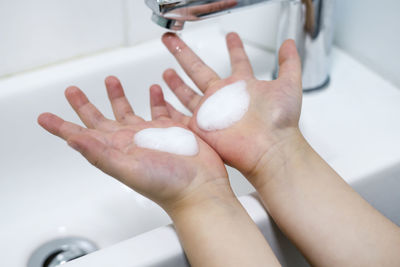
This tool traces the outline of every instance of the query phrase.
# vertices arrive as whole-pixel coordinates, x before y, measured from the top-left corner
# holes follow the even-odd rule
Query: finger
[[[120,122],[135,123],[143,121],[143,119],[135,115],[133,110],[129,102],[126,97],[122,86],[118,78],[114,77],[115,76],[111,76],[106,78],[105,83],[107,90],[108,95],[113,111],[116,120]]]
[[[301,60],[296,47],[294,40],[286,40],[282,45],[279,52],[279,79],[283,79],[288,81],[293,84],[301,88],[302,86],[302,79]]]
[[[124,155],[119,151],[88,135],[84,134],[80,134],[71,136],[67,141],[69,146],[70,146],[82,154],[90,163],[104,172],[112,176],[117,178],[128,177],[123,173],[126,168],[125,160]],[[130,165],[131,165],[135,162],[131,162]],[[130,168],[133,166],[129,166]]]
[[[49,113],[42,113],[38,118],[38,123],[46,130],[52,134],[57,136],[65,140],[67,140],[70,136],[87,132],[87,129],[73,123],[65,121],[59,117],[53,114]]]
[[[151,111],[152,119],[155,120],[169,118],[169,114],[167,109],[166,104],[161,87],[158,85],[154,85],[150,87],[150,99]]]
[[[85,94],[78,88],[74,86],[71,86],[65,91],[65,95],[68,101],[72,107],[86,126],[91,129],[112,130],[114,125],[110,120],[106,119],[100,111],[91,103],[89,101]]]
[[[169,87],[174,93],[185,107],[186,107],[192,112],[193,112],[200,102],[202,98],[202,97],[193,90],[187,85],[184,82],[174,70],[170,69],[169,69],[164,72],[163,77],[165,81]]]
[[[178,61],[185,71],[203,93],[209,88],[211,84],[220,79],[216,73],[209,67],[175,34],[171,33],[167,33],[163,35],[162,40],[168,49],[174,56]]]
[[[236,33],[229,33],[227,36],[227,44],[230,56],[231,63],[232,67],[232,73],[235,74],[249,76],[253,76],[253,72],[251,64],[247,55],[244,49],[243,43],[242,42],[238,34]]]
[[[173,121],[181,123],[185,125],[186,126],[188,126],[190,121],[190,117],[187,116],[175,109],[170,103],[166,101],[166,106],[170,117]]]

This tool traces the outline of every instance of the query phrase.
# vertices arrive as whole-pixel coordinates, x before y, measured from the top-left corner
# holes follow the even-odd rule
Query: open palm
[[[42,114],[38,120],[39,124],[51,133],[67,141],[69,145],[77,150],[92,164],[106,173],[116,178],[130,187],[162,205],[168,203],[177,201],[201,186],[219,179],[227,180],[227,174],[222,161],[216,153],[201,139],[196,137],[199,147],[199,153],[195,156],[183,156],[152,150],[137,147],[134,142],[134,136],[138,131],[149,128],[186,127],[170,119],[160,86],[154,85],[151,89],[151,101],[152,121],[146,121],[135,115],[125,96],[121,85],[117,78],[110,77],[106,79],[107,92],[117,121],[106,119],[88,99],[82,91],[76,87],[71,87],[66,90],[65,95],[71,105],[87,128],[63,120],[55,115],[48,113]]]
[[[226,163],[238,169],[247,176],[251,175],[261,160],[273,147],[298,130],[298,123],[300,115],[302,94],[301,75],[301,64],[294,41],[285,41],[280,51],[280,67],[279,78],[274,81],[258,81],[254,76],[251,65],[238,35],[234,33],[227,34],[227,43],[232,65],[232,76],[222,79],[210,68],[178,37],[174,34],[168,33],[163,36],[163,42],[178,61],[185,71],[203,93],[203,95],[198,94],[187,85],[183,81],[174,70],[170,69],[164,72],[164,79],[170,88],[185,106],[193,113],[192,117],[185,116],[167,102],[167,106],[172,119],[186,125],[215,149]],[[242,119],[229,128],[216,131],[204,131],[198,127],[196,117],[198,111],[204,101],[218,90],[239,80],[244,80],[247,84],[247,89],[250,95],[250,106],[248,111]]]

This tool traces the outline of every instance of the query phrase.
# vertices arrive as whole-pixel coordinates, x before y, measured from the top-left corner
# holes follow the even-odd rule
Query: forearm
[[[277,148],[276,157],[267,161],[269,164],[258,171],[252,179],[268,211],[282,230],[300,249],[312,264],[319,266],[394,266],[400,264],[400,258],[398,251],[400,244],[400,229],[378,212],[363,199],[327,164],[317,155],[300,134]]]
[[[231,191],[226,194],[210,190],[206,198],[200,197],[194,200],[192,204],[177,208],[169,212],[174,224],[187,256],[192,266],[256,266],[280,266],[280,265],[267,242],[257,227]]]

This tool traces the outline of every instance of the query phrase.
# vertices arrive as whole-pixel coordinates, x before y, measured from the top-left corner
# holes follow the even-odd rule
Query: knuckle
[[[210,88],[214,86],[215,84],[219,82],[219,78],[217,77],[213,77],[211,78],[206,82],[207,88]]]
[[[191,98],[188,102],[187,106],[190,110],[194,110],[197,106],[199,102],[199,99],[196,97],[191,97]]]
[[[179,90],[180,93],[180,97],[186,102],[190,101],[193,97],[195,97],[196,94],[194,93],[192,89],[187,86],[182,86]]]
[[[194,61],[191,65],[191,72],[194,73],[200,72],[202,71],[204,67],[204,63],[202,61],[198,60]]]
[[[97,158],[92,161],[92,165],[97,168],[100,168],[100,160]]]

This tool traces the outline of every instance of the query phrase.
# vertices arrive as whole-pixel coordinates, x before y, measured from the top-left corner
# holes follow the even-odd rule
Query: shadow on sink
[[[355,190],[374,207],[396,224],[400,226],[400,164],[396,164],[396,165],[383,171],[377,173],[369,176],[352,185]]]

